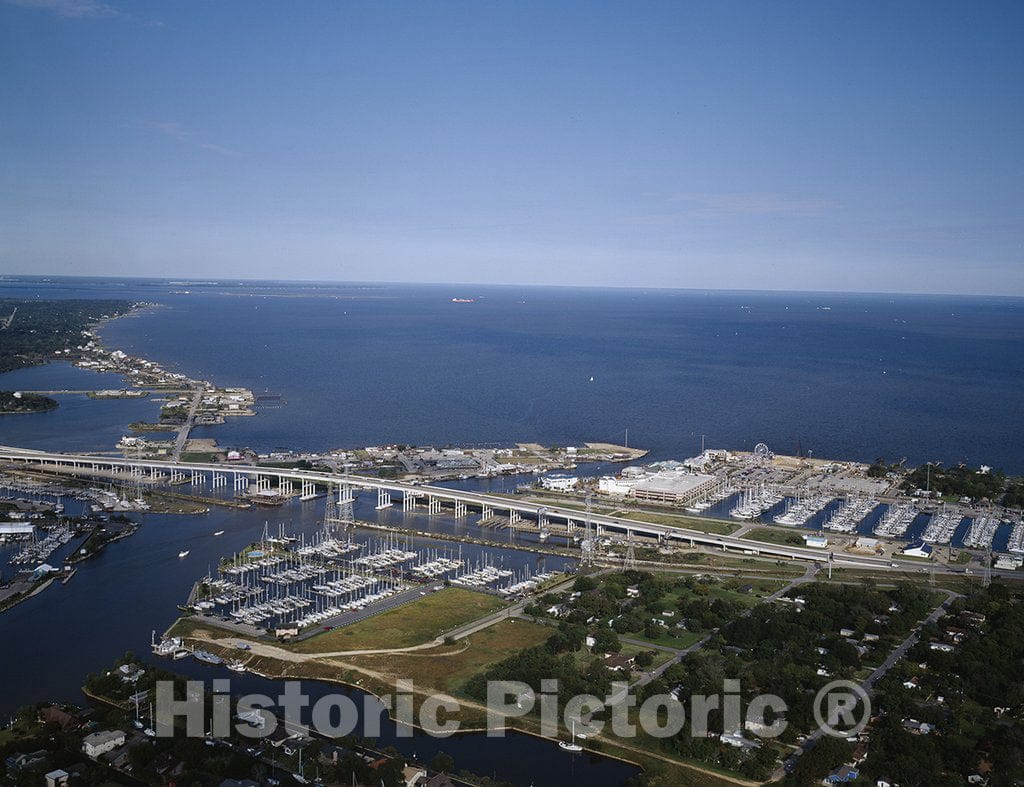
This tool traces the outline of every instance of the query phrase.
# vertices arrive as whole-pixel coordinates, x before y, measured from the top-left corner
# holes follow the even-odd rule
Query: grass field
[[[744,538],[761,542],[781,545],[804,546],[803,533],[811,534],[813,531],[801,529],[784,529],[764,527],[756,527],[744,534]]]
[[[503,608],[506,604],[495,596],[452,587],[430,594],[403,606],[348,626],[323,632],[308,639],[285,646],[292,650],[303,653],[317,653],[350,650],[385,648],[402,648],[426,643],[460,626]]]
[[[181,456],[181,461],[189,463],[208,463],[215,462],[221,456],[221,452],[207,451],[195,451],[191,452],[184,452]]]
[[[718,585],[711,586],[708,595],[713,598],[718,598],[739,603],[746,606],[753,607],[760,603],[763,598],[778,590],[786,584],[782,581],[763,579],[753,579],[749,580],[738,580],[742,584],[749,584],[753,586],[752,590],[748,593],[743,593]]]
[[[669,513],[662,513],[619,509],[614,512],[615,516],[653,524],[667,525],[720,535],[728,535],[737,530],[739,526],[726,521],[707,518],[677,515]]]
[[[676,565],[695,569],[708,568],[714,569],[725,568],[738,569],[744,571],[762,571],[768,574],[781,577],[803,575],[805,568],[805,564],[797,561],[785,561],[771,558],[734,556],[717,552],[685,553],[676,558]]]
[[[507,657],[515,651],[535,646],[547,640],[553,633],[552,628],[523,620],[509,619],[475,633],[453,645],[405,654],[348,657],[346,661],[356,666],[398,677],[411,679],[419,687],[433,687],[452,693],[458,693],[461,686],[474,674]]]
[[[665,635],[657,638],[646,637],[643,631],[633,632],[622,635],[623,637],[677,649],[684,649],[694,644],[702,638],[706,632],[695,632],[683,630],[671,629],[666,631]],[[626,643],[622,645],[624,651],[629,647],[637,647],[638,650],[643,649]]]

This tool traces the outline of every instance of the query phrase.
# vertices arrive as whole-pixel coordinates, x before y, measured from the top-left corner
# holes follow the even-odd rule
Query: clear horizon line
[[[0,274],[0,283],[21,279],[139,280],[167,282],[213,282],[217,284],[240,283],[326,284],[331,285],[388,285],[513,288],[518,287],[540,289],[644,291],[649,290],[669,292],[706,293],[742,293],[824,295],[860,295],[922,297],[1024,299],[1024,294],[991,293],[987,292],[965,293],[934,291],[854,290],[789,289],[785,288],[689,287],[653,285],[549,284],[540,283],[498,282],[398,280],[320,279],[280,279],[238,276],[194,276],[172,277],[144,274],[125,275],[107,274],[94,274],[90,275],[51,273],[29,274]]]

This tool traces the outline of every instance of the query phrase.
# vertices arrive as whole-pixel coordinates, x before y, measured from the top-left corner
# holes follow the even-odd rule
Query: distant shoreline
[[[877,290],[809,290],[727,288],[717,287],[677,287],[654,284],[618,285],[582,284],[452,281],[387,281],[302,279],[288,280],[239,277],[235,276],[212,279],[205,277],[168,278],[160,276],[77,275],[65,274],[11,274],[0,278],[0,286],[9,282],[48,284],[61,281],[123,282],[162,283],[170,286],[200,288],[225,287],[242,287],[256,285],[287,285],[305,287],[315,286],[365,288],[404,287],[458,288],[478,288],[538,290],[572,290],[634,293],[643,292],[739,295],[850,297],[945,298],[962,301],[976,299],[1024,300],[1024,294],[941,292],[904,292]]]

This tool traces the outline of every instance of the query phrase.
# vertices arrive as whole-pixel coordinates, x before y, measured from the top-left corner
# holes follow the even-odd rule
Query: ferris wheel
[[[768,447],[764,442],[759,442],[755,447],[753,452],[754,458],[759,462],[763,462],[772,458],[772,453]]]

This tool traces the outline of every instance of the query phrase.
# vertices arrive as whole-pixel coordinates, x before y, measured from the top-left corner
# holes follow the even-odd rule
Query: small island
[[[0,414],[35,413],[49,411],[57,408],[59,404],[55,399],[42,395],[22,392],[0,391]]]

